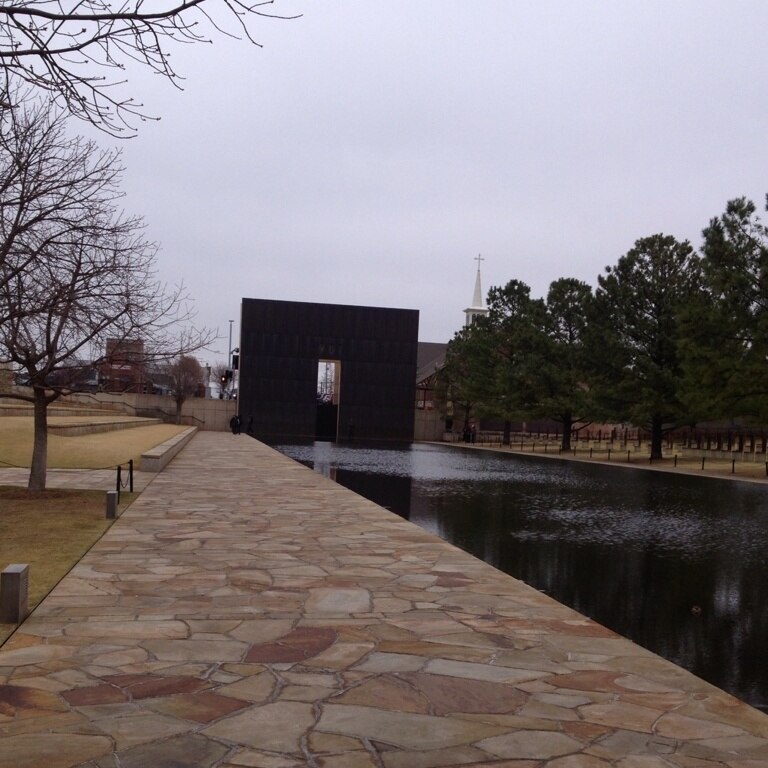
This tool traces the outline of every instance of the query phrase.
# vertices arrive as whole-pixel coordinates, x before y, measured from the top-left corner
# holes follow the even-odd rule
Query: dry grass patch
[[[157,424],[153,425],[80,436],[67,436],[48,434],[48,468],[87,469],[107,468],[126,463],[131,458],[137,463],[142,453],[189,428],[182,425]],[[31,461],[33,434],[33,421],[31,417],[0,417],[0,465],[29,466]],[[88,417],[52,417],[49,421],[53,423],[79,423],[105,420]],[[109,420],[125,420],[126,416],[118,418]]]
[[[83,556],[101,536],[113,521],[105,519],[106,498],[104,491],[91,491],[54,489],[34,493],[18,487],[0,486],[0,571],[12,563],[28,563],[30,567],[30,608],[35,607],[61,579]],[[120,507],[120,513],[139,495],[122,492]],[[13,629],[13,625],[0,624],[0,644],[4,641]]]

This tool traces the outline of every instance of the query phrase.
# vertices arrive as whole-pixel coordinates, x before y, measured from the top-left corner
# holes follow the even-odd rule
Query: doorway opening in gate
[[[338,436],[338,415],[340,396],[341,364],[339,360],[320,359],[318,363],[317,380],[316,440],[336,442]]]

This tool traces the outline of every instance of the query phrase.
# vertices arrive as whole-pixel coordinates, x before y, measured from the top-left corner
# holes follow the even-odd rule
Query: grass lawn
[[[40,493],[31,493],[20,487],[0,486],[0,571],[11,563],[28,563],[30,567],[30,608],[34,607],[82,557],[101,536],[113,521],[105,520],[105,493],[101,491],[90,491],[51,489]],[[120,514],[139,494],[121,493]],[[0,643],[4,642],[14,627],[8,624],[0,624]]]
[[[74,468],[89,469],[106,468],[125,463],[132,458],[137,464],[142,453],[181,432],[188,427],[165,424],[148,426],[80,436],[65,436],[48,433],[48,468]],[[33,440],[33,420],[31,416],[0,416],[0,467],[9,465],[24,467],[30,466]],[[49,423],[74,423],[73,417],[50,417]],[[105,420],[81,416],[77,421],[89,422]]]
[[[20,487],[0,486],[0,571],[11,563],[28,563],[30,567],[30,607],[34,607],[83,556],[100,537],[112,522],[105,519],[105,491],[49,489],[41,493],[31,493]],[[80,436],[48,435],[48,468],[99,469],[124,464],[132,457],[137,463],[142,453],[186,429],[182,426],[161,424]],[[32,452],[33,422],[31,415],[0,417],[0,465],[29,466]],[[50,423],[94,422],[105,419],[90,417],[50,417]],[[124,510],[138,494],[121,494],[120,513]],[[12,625],[0,624],[0,644],[15,629]]]

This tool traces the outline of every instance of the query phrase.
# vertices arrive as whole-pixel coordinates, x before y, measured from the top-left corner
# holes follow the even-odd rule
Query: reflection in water
[[[396,449],[347,447],[321,442],[313,446],[278,446],[283,452],[328,474],[335,467],[338,481],[553,597],[760,708],[768,711],[768,664],[764,663],[768,629],[768,488],[745,483],[536,458],[421,445]]]

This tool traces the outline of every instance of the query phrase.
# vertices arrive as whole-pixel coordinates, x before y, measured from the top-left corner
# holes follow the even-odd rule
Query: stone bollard
[[[106,519],[116,519],[118,506],[118,491],[107,491],[106,496]]]
[[[19,624],[25,619],[29,612],[29,564],[10,564],[0,574],[0,623],[6,623]]]

